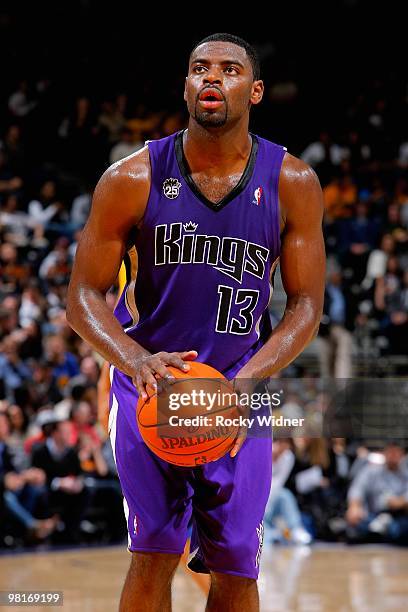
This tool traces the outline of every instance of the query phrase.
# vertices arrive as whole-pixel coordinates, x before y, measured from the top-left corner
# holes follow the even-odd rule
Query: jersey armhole
[[[149,213],[151,196],[152,196],[152,190],[155,164],[154,163],[154,158],[153,147],[150,145],[155,141],[149,140],[145,140],[145,146],[147,146],[148,157],[150,169],[150,178],[149,193],[147,199],[144,215],[139,222],[138,226],[135,226],[132,230],[132,235],[135,236],[135,234],[143,228],[144,223],[148,217]]]

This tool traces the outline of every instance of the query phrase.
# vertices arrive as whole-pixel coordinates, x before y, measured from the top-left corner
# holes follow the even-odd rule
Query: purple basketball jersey
[[[141,229],[135,235],[134,244],[137,254],[137,274],[135,282],[128,281],[114,312],[127,334],[151,352],[197,350],[199,361],[207,363],[231,378],[265,342],[272,331],[267,307],[271,296],[271,275],[280,250],[280,231],[278,197],[278,185],[281,166],[286,149],[252,134],[252,148],[246,168],[238,184],[223,200],[216,204],[207,200],[192,181],[183,151],[183,132],[148,143],[151,167],[151,189]]]

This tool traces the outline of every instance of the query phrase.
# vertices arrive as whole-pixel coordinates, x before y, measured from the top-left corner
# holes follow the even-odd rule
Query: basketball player
[[[188,371],[188,362],[195,359],[215,367],[238,386],[246,379],[267,377],[287,366],[315,336],[321,316],[324,284],[324,246],[321,229],[323,208],[321,188],[313,170],[279,146],[248,132],[250,107],[261,102],[264,88],[255,51],[243,40],[228,34],[215,34],[197,44],[190,56],[184,96],[190,116],[187,130],[150,142],[140,151],[111,166],[101,178],[95,192],[91,213],[79,245],[69,289],[67,316],[72,327],[111,363],[110,435],[122,488],[132,559],[119,604],[122,612],[171,610],[171,581],[183,549],[191,516],[193,520],[190,568],[212,575],[207,611],[259,610],[257,583],[263,531],[262,522],[271,482],[271,439],[239,436],[231,452],[219,460],[191,470],[171,465],[152,454],[141,439],[134,414],[138,393],[145,397],[147,384],[156,385],[156,377],[169,378],[169,365]],[[267,308],[270,297],[270,281],[279,258],[288,303],[281,321],[272,332]],[[105,302],[105,294],[116,278],[123,257],[128,268],[128,282],[113,316]],[[126,254],[132,250],[137,254],[137,275],[134,279],[135,263]]]

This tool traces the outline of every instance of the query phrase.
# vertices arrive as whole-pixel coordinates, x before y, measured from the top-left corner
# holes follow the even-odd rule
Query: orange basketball
[[[193,467],[217,460],[231,450],[239,428],[239,411],[237,407],[237,397],[230,382],[217,370],[205,364],[197,362],[189,362],[190,370],[186,373],[172,367],[167,367],[176,380],[157,394],[148,388],[149,397],[145,399],[139,398],[137,406],[137,423],[143,440],[156,455],[170,463],[185,467]]]

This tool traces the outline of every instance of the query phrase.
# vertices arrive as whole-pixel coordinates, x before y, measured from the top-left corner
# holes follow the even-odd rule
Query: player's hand
[[[194,360],[198,356],[198,352],[194,350],[180,352],[160,352],[155,354],[142,357],[136,364],[132,380],[139,394],[143,399],[147,399],[148,395],[146,391],[147,384],[157,392],[158,386],[157,378],[161,378],[163,382],[168,383],[174,382],[174,377],[166,366],[171,366],[179,369],[184,372],[188,372],[190,365],[186,362]]]
[[[238,397],[244,393],[250,396],[253,389],[253,381],[246,378],[240,378],[236,377],[233,382],[234,390],[237,393]],[[247,426],[241,426],[239,429],[232,448],[230,452],[230,457],[235,457],[241,448],[247,436]],[[238,403],[237,407],[241,416],[244,418],[248,418],[250,411],[250,407],[248,403]]]

